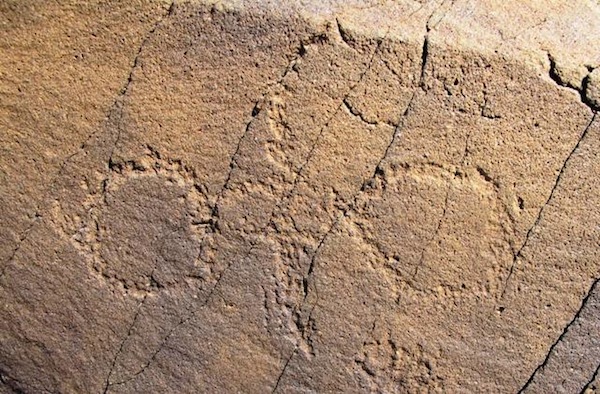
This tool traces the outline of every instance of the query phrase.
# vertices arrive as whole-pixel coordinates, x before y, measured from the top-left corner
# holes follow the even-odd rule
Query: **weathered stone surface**
[[[1,175],[0,286],[0,392],[121,393],[144,392],[501,392],[597,392],[600,357],[600,189],[597,185],[600,148],[600,4],[590,1],[527,2],[419,1],[176,1],[67,2],[6,1],[0,4]]]

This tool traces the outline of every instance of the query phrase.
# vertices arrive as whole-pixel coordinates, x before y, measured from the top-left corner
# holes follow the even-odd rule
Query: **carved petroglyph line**
[[[162,24],[165,18],[169,16],[173,13],[175,6],[175,2],[173,1],[167,11],[153,26],[144,37],[135,55],[124,86],[121,88],[117,97],[113,102],[106,120],[110,119],[115,110],[119,112],[121,119],[123,112],[123,102],[124,98],[128,93],[133,77],[133,73],[137,68],[139,63],[139,59],[145,47],[155,32]],[[4,276],[7,266],[13,262],[22,246],[27,240],[35,225],[43,221],[48,207],[42,202],[37,205],[33,220],[19,236],[16,244],[0,272],[0,279]],[[57,172],[49,183],[48,194],[54,194],[56,185],[68,164],[77,156],[83,152],[90,142],[103,128],[99,128],[89,135],[79,147],[76,151],[70,154],[62,161]],[[109,162],[112,157],[115,148],[120,139],[121,133],[119,129],[115,143],[111,151]]]

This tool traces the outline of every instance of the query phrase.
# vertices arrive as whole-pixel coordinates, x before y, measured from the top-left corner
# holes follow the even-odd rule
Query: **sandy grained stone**
[[[3,2],[0,6],[0,75],[2,156],[0,160],[0,392],[118,393],[149,392],[362,392],[385,393],[460,392],[595,392],[600,360],[600,190],[595,179],[599,169],[600,6],[594,1],[520,2],[430,1],[179,1],[175,2]]]

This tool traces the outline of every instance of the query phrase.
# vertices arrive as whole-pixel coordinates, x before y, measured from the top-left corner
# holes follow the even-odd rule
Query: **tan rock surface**
[[[600,355],[600,193],[596,178],[600,171],[600,5],[593,1],[520,2],[430,1],[234,1],[44,2],[11,0],[0,3],[0,128],[3,152],[0,162],[0,392],[34,393],[233,392],[367,392],[382,393],[471,392],[597,392]]]

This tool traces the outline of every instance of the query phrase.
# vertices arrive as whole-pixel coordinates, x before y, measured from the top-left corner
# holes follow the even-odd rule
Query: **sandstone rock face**
[[[48,2],[11,0],[0,3],[1,172],[0,205],[0,393],[332,392],[413,393],[429,392],[534,393],[590,393],[599,388],[600,334],[600,114],[600,5],[593,1],[519,2],[433,1],[226,1]]]

